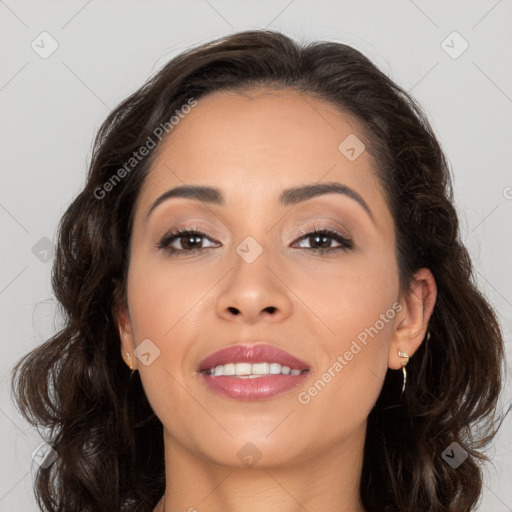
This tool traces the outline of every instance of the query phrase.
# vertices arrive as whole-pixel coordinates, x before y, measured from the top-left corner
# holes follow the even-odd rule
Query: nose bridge
[[[279,265],[273,255],[273,249],[269,246],[271,237],[267,237],[264,243],[262,239],[264,235],[259,235],[260,241],[254,236],[249,235],[236,245],[232,261],[232,268],[219,295],[217,303],[217,313],[226,319],[240,318],[251,323],[264,316],[283,319],[291,313],[291,299],[288,290],[279,277]]]

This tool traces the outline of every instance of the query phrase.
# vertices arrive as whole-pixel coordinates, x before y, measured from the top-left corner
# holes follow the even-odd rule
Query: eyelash
[[[341,245],[337,247],[325,248],[298,248],[301,250],[317,254],[321,254],[341,250],[345,252],[353,248],[353,244],[352,240],[342,233],[331,228],[315,228],[311,231],[307,232],[301,232],[304,234],[293,243],[318,235],[322,235],[332,239]],[[169,232],[157,243],[157,248],[165,251],[171,255],[178,253],[197,254],[195,253],[210,249],[215,247],[208,247],[194,248],[190,250],[181,249],[177,249],[169,247],[172,242],[184,236],[194,236],[202,238],[209,238],[206,234],[194,228],[187,228]]]

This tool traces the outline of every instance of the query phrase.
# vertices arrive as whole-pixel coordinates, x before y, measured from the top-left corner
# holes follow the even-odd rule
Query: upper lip
[[[259,363],[263,362],[276,363],[295,369],[303,370],[309,369],[309,365],[289,353],[270,344],[260,343],[262,344],[238,344],[229,346],[219,350],[211,354],[201,361],[199,367],[199,371],[207,370],[217,366],[232,363],[250,362],[251,363]]]

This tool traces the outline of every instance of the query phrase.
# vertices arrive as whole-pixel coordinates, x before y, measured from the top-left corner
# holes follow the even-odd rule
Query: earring
[[[127,356],[129,362],[128,366],[129,368],[132,372],[132,374],[135,370],[132,364],[131,357],[129,352],[126,352],[126,356]]]
[[[408,354],[400,350],[398,352],[398,356],[401,358],[405,359],[405,361],[401,361],[403,376],[403,383],[401,395],[404,391],[405,390],[407,374],[406,370],[406,366],[409,361],[409,357]]]

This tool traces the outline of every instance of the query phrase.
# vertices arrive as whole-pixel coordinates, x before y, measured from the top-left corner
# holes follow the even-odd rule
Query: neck
[[[365,431],[336,447],[309,458],[305,457],[290,462],[288,466],[279,466],[229,467],[193,454],[164,431],[166,470],[166,491],[154,512],[200,511],[205,512],[216,511],[235,512],[239,511],[254,512],[264,510],[268,512],[301,512],[305,510],[321,510],[325,512],[363,512],[359,492]]]

